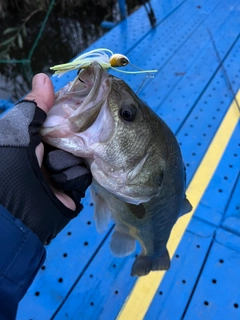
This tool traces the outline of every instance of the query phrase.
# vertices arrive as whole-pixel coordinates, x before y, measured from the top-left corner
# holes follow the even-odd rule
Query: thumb
[[[53,86],[51,81],[49,77],[43,73],[39,73],[33,77],[32,84],[32,90],[25,98],[25,99],[30,100],[34,100],[37,104],[39,108],[40,108],[47,113],[53,105],[54,103],[55,98]]]

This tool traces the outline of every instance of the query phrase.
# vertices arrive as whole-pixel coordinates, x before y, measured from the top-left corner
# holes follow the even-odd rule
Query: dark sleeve
[[[10,320],[15,319],[18,304],[28,289],[37,273],[44,261],[46,256],[46,251],[42,244],[36,235],[19,220],[12,216],[4,207],[0,205],[0,320]]]

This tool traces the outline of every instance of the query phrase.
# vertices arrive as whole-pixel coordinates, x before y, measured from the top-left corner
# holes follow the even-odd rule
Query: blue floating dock
[[[147,78],[139,94],[168,124],[176,135],[181,147],[187,170],[187,194],[194,207],[193,213],[180,218],[173,230],[168,246],[172,260],[170,270],[166,272],[153,272],[142,278],[130,277],[130,270],[136,253],[126,258],[114,258],[110,252],[109,245],[113,225],[103,234],[97,234],[93,219],[93,206],[88,193],[84,201],[84,210],[77,219],[71,222],[47,248],[47,260],[19,306],[17,320],[38,319],[128,320],[153,319],[170,320],[223,319],[240,320],[240,177],[240,136],[239,113],[236,102],[240,100],[240,0],[179,0],[163,1],[153,0],[151,3],[157,19],[156,28],[151,28],[144,6],[115,27],[88,49],[109,48],[112,52],[126,54],[132,63],[144,69],[159,69],[153,80]],[[113,73],[123,78],[136,92],[146,75],[130,75]],[[56,91],[72,79],[76,73],[69,73],[59,79],[52,78]],[[222,61],[223,67],[218,59],[208,30],[210,30]],[[232,90],[230,90],[224,68],[231,83]]]

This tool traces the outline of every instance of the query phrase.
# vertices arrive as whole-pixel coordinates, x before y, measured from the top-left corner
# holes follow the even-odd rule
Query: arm
[[[46,117],[46,113],[54,103],[54,93],[50,79],[45,75],[41,74],[33,77],[33,88],[31,93],[0,120],[0,319],[10,320],[15,318],[18,303],[24,295],[44,261],[46,253],[43,246],[49,243],[82,209],[80,201],[84,196],[87,188],[91,182],[91,175],[88,169],[82,165],[82,160],[62,151],[57,150],[49,153],[46,161],[47,167],[43,165],[44,147],[38,132]]]
[[[4,207],[0,205],[0,257],[1,255],[0,264],[0,319],[5,320],[15,319],[18,303],[22,298],[31,284],[37,272],[42,265],[45,259],[46,253],[45,249],[37,236],[20,221],[7,211]]]

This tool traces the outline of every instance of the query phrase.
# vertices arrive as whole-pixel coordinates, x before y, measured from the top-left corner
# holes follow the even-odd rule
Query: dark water
[[[101,22],[106,19],[111,21],[118,22],[120,18],[117,1],[112,0],[108,0],[106,7],[96,1],[88,1],[84,3],[84,6],[80,6],[66,10],[62,10],[58,5],[54,6],[50,14],[41,37],[32,56],[30,64],[26,63],[0,63],[0,99],[9,99],[15,102],[26,94],[30,90],[32,77],[36,73],[43,72],[49,75],[53,74],[48,68],[54,65],[67,62],[89,46],[107,31],[101,28]],[[8,52],[9,58],[19,60],[27,58],[30,51],[37,36],[42,23],[47,12],[43,10],[33,14],[26,24],[27,35],[22,37],[24,47],[20,48],[16,40],[16,46],[11,48]],[[16,10],[18,11],[10,13],[1,19],[0,28],[0,43],[9,38],[9,35],[2,34],[6,28],[20,26],[23,20],[32,13]],[[129,14],[137,3],[134,1],[127,1],[128,7]],[[0,60],[6,58],[1,53],[2,47],[0,46]]]

